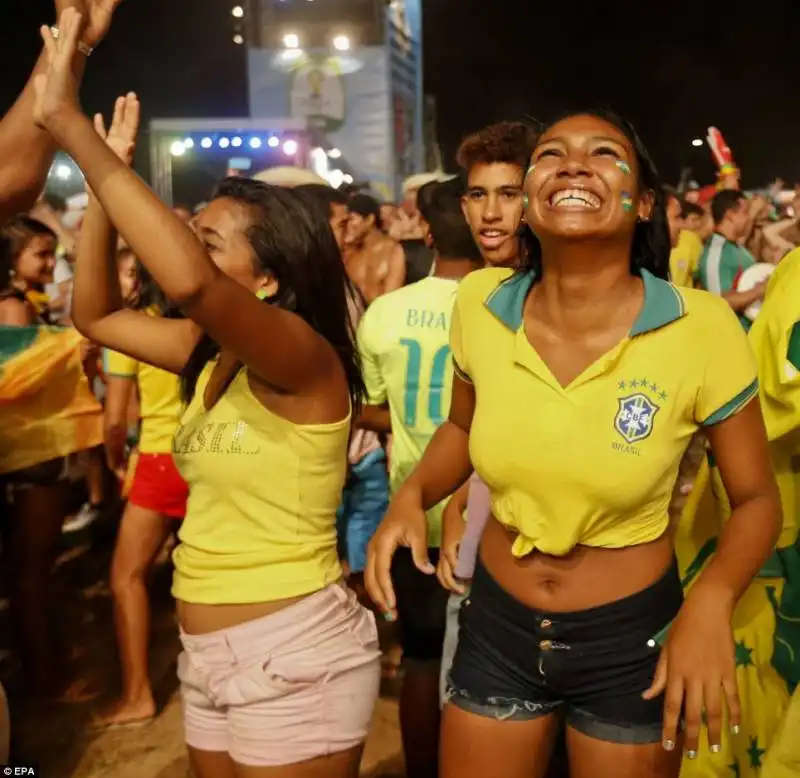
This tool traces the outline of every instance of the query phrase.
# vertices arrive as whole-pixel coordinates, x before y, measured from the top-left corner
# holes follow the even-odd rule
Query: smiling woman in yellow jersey
[[[335,515],[345,478],[350,422],[364,392],[347,306],[345,269],[332,232],[307,196],[246,179],[227,179],[191,230],[141,182],[119,157],[129,157],[138,117],[138,102],[133,94],[119,100],[107,146],[77,107],[68,63],[75,52],[80,29],[62,27],[47,83],[40,92],[42,122],[82,169],[97,199],[89,208],[84,226],[86,245],[76,270],[73,318],[77,327],[95,342],[181,377],[183,399],[189,404],[174,442],[175,458],[190,488],[187,510],[176,555],[175,591],[184,650],[178,661],[186,736],[193,773],[200,778],[224,778],[245,773],[253,778],[349,778],[356,775],[379,686],[380,656],[374,619],[343,583],[336,551]],[[113,263],[113,222],[165,295],[184,311],[185,321],[160,318],[124,308]]]
[[[702,714],[708,716],[711,748],[718,751],[723,704],[728,704],[734,725],[738,715],[730,618],[733,605],[770,553],[778,531],[780,508],[758,404],[755,362],[743,333],[726,304],[701,291],[679,290],[667,282],[670,244],[663,194],[654,167],[631,125],[612,114],[571,114],[545,128],[538,141],[526,179],[526,218],[534,235],[523,271],[488,269],[468,277],[459,287],[451,333],[455,375],[450,417],[437,431],[421,462],[396,497],[373,543],[367,580],[375,601],[391,612],[396,604],[388,567],[396,546],[409,545],[421,569],[425,563],[425,509],[460,486],[475,468],[490,489],[493,518],[484,533],[469,598],[462,608],[459,643],[450,679],[442,733],[442,778],[478,778],[485,775],[544,777],[558,717],[566,718],[571,778],[678,778],[682,749],[696,757]],[[694,432],[702,426],[709,438],[736,505],[717,553],[685,602],[675,563],[668,509],[680,462]],[[683,713],[686,736],[678,728]]]

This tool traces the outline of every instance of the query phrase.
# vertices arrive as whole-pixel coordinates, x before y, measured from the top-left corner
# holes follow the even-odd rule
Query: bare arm
[[[111,470],[118,473],[125,466],[125,449],[127,444],[129,407],[134,394],[136,383],[135,378],[112,375],[108,377],[104,416],[106,459]]]
[[[753,400],[741,412],[717,425],[708,428],[706,432],[732,506],[732,513],[724,527],[717,552],[695,586],[712,588],[735,604],[775,547],[781,528],[781,502],[768,450],[766,430],[760,406],[757,400]]]
[[[94,342],[174,373],[180,373],[187,362],[200,336],[199,330],[191,321],[162,319],[125,308],[119,282],[115,254],[117,236],[106,213],[96,198],[91,197],[82,229],[75,267],[72,319],[76,328]],[[131,157],[138,127],[139,105],[134,96],[128,96],[117,101],[113,120],[106,142],[101,137],[105,132],[100,119],[96,118],[95,137],[116,158],[124,157],[128,161]]]
[[[365,405],[362,409],[360,416],[356,419],[355,426],[360,429],[369,430],[378,433],[391,433],[390,413],[387,407],[375,405]]]
[[[755,302],[763,299],[766,289],[766,284],[761,283],[755,286],[752,290],[745,292],[730,291],[721,295],[724,300],[726,300],[733,310],[737,312],[742,312]]]
[[[403,287],[406,281],[406,267],[404,251],[400,244],[396,243],[393,247],[390,258],[388,271],[385,283],[385,293],[394,291]]]
[[[7,326],[28,326],[35,323],[35,315],[32,308],[29,304],[13,298],[0,301],[0,325]]]
[[[36,103],[35,78],[47,72],[48,58],[43,51],[19,99],[0,122],[0,224],[17,213],[30,210],[43,188],[56,148],[52,135],[37,124],[34,116]],[[58,17],[66,8],[76,8],[82,15],[81,40],[92,48],[100,43],[108,31],[115,8],[122,0],[56,0],[56,10]],[[84,72],[87,57],[80,54],[71,59],[70,66],[77,90]]]
[[[420,462],[398,492],[395,500],[412,500],[424,510],[430,509],[449,496],[466,483],[473,471],[469,453],[469,433],[475,408],[475,388],[456,374],[453,380],[451,408],[448,420],[439,427],[426,449]]]

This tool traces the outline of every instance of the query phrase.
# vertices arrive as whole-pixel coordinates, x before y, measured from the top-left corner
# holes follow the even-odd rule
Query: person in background
[[[56,258],[57,238],[54,231],[38,220],[23,215],[15,217],[0,226],[2,243],[3,283],[3,299],[13,298],[27,306],[27,314],[24,307],[15,308],[22,316],[19,321],[8,321],[4,323],[22,325],[35,322],[49,324],[53,322],[45,287],[52,282]],[[12,307],[6,306],[10,316]]]
[[[392,226],[397,218],[398,205],[389,202],[385,202],[380,204],[380,219],[383,227],[383,231],[387,234],[391,233]]]
[[[418,205],[418,194],[422,187],[429,183],[442,181],[448,178],[443,172],[439,172],[415,174],[405,180],[402,187],[403,199],[400,207],[396,210],[395,217],[389,235],[395,240],[401,242],[408,240],[420,240],[424,238],[421,222],[421,214]]]
[[[703,244],[710,238],[713,232],[714,228],[713,220],[709,211],[704,209],[700,206],[687,200],[683,201],[681,217],[684,229],[693,232],[699,240],[701,253]]]
[[[406,273],[405,259],[401,245],[396,241],[383,234],[380,218],[380,205],[377,200],[366,194],[358,194],[348,201],[349,220],[344,258],[349,277],[361,292],[368,306],[381,295],[397,290],[404,285]]]
[[[357,332],[368,399],[358,424],[374,431],[388,432],[384,404],[388,403],[392,444],[390,479],[392,493],[396,493],[422,456],[437,427],[447,418],[451,374],[448,338],[452,308],[460,279],[483,263],[462,212],[463,181],[457,179],[436,185],[423,207],[423,216],[429,228],[429,241],[436,255],[432,276],[379,298],[367,310]],[[404,670],[400,700],[401,735],[408,774],[417,778],[437,778],[440,710],[438,685],[444,640],[448,594],[433,576],[427,576],[416,568],[409,552],[404,549],[395,559],[394,573],[398,588],[399,621]],[[435,565],[439,553],[442,505],[431,508],[427,546]]]
[[[751,322],[742,314],[751,304],[763,298],[767,286],[763,283],[746,292],[737,292],[737,285],[742,273],[755,263],[755,258],[739,243],[747,237],[750,221],[750,207],[746,196],[736,189],[724,189],[715,195],[711,203],[711,213],[714,224],[714,232],[706,244],[698,266],[698,280],[702,288],[725,299],[738,316],[745,330],[749,330]]]
[[[329,223],[335,239],[340,249],[344,252],[349,222],[348,197],[339,190],[325,184],[314,184],[303,184],[294,188],[295,192],[308,197],[313,204],[319,209],[320,216]]]
[[[463,212],[486,265],[501,267],[518,267],[524,253],[523,187],[525,175],[536,140],[535,130],[525,123],[505,122],[487,127],[467,137],[458,149],[457,160],[467,177],[466,193],[462,199]],[[449,500],[442,517],[442,542],[437,574],[442,585],[451,592],[440,680],[441,698],[443,702],[447,679],[457,645],[459,612],[474,570],[479,541],[490,515],[489,494],[486,485],[474,473],[469,482]]]

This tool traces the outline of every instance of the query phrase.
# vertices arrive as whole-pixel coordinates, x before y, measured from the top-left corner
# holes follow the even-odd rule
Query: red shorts
[[[185,516],[188,493],[188,486],[180,474],[170,453],[160,454],[149,454],[139,453],[134,475],[128,498],[129,502],[139,507],[155,511],[175,519],[181,519]]]

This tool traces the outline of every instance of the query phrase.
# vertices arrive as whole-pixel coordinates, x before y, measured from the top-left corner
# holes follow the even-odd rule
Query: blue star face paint
[[[627,175],[631,175],[631,169],[629,165],[625,161],[621,160],[617,160],[615,163],[618,168],[623,174]]]
[[[621,193],[622,208],[625,212],[629,212],[633,210],[633,201],[632,197],[630,193],[625,191]]]

